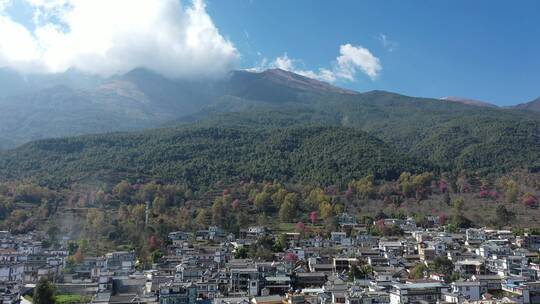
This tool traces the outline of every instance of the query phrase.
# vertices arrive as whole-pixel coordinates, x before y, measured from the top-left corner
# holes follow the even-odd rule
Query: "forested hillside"
[[[534,172],[540,168],[540,123],[532,118],[525,119],[510,111],[504,112],[488,109],[476,112],[463,105],[444,104],[449,110],[438,108],[430,101],[422,103],[423,115],[400,103],[391,101],[370,105],[371,109],[365,112],[366,106],[341,110],[337,105],[332,109],[314,109],[299,105],[278,109],[262,109],[229,113],[207,113],[180,126],[136,133],[119,133],[37,141],[5,153],[0,158],[0,172],[5,179],[30,177],[56,184],[66,184],[84,177],[97,176],[106,179],[121,176],[162,178],[201,187],[221,179],[277,179],[283,181],[300,181],[325,184],[342,184],[344,180],[371,172],[382,178],[391,178],[403,171],[429,167],[439,171],[477,171],[483,174],[500,174],[522,169]]]
[[[540,164],[540,115],[517,111],[473,106],[439,100],[414,98],[386,92],[376,91],[354,96],[341,96],[336,100],[327,96],[311,105],[299,105],[287,107],[250,110],[228,113],[210,112],[191,119],[185,123],[195,123],[205,126],[233,126],[254,127],[262,125],[273,127],[318,124],[349,127],[365,131],[381,139],[402,153],[419,160],[430,163],[444,171],[453,170],[478,170],[489,173],[504,173],[520,168],[536,171]]]
[[[157,178],[171,182],[182,183],[194,188],[203,188],[221,180],[274,180],[332,185],[344,185],[350,180],[370,174],[383,179],[396,178],[403,171],[415,172],[427,167],[397,152],[381,141],[361,131],[347,128],[317,127],[294,127],[277,129],[209,128],[181,128],[163,129],[131,134],[122,133],[37,141],[5,153],[0,159],[0,174],[3,178],[12,179],[28,178],[49,186],[65,185],[90,178],[110,179],[128,178],[132,180]]]

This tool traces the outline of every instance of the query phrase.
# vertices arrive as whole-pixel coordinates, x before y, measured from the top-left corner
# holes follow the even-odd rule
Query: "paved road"
[[[21,301],[20,303],[23,304],[31,304],[33,303],[29,301],[23,297],[22,296]]]

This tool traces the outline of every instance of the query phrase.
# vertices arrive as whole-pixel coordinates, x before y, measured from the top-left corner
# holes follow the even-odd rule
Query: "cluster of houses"
[[[67,253],[62,251],[52,251],[44,250],[41,242],[36,240],[37,238],[33,233],[15,236],[6,231],[0,231],[0,303],[18,303],[22,294],[28,289],[25,285],[30,285],[36,282],[42,278],[52,279],[60,275],[64,265]]]
[[[218,227],[212,227],[195,233],[180,231],[170,233],[166,253],[149,270],[137,270],[135,252],[112,252],[100,257],[87,257],[69,271],[64,269],[67,252],[42,250],[41,243],[32,240],[32,236],[16,237],[2,232],[0,259],[0,303],[13,303],[41,277],[46,277],[56,282],[57,288],[63,292],[87,295],[95,303],[226,304],[340,304],[473,303],[484,304],[507,303],[540,303],[540,266],[539,262],[540,236],[526,234],[516,237],[510,230],[468,229],[454,233],[445,232],[434,217],[430,228],[419,228],[412,219],[386,219],[376,224],[399,226],[404,234],[398,237],[379,237],[368,234],[369,227],[357,223],[353,218],[345,214],[340,217],[338,231],[332,232],[329,237],[307,237],[301,233],[292,232],[280,237],[286,241],[284,252],[273,253],[273,258],[264,260],[254,257],[238,257],[243,247],[254,247],[261,238],[279,238],[265,227],[252,227],[241,230],[238,235],[226,233]],[[454,268],[445,273],[436,273],[431,266],[433,261],[442,257]],[[412,276],[412,270],[423,264],[422,273]]]

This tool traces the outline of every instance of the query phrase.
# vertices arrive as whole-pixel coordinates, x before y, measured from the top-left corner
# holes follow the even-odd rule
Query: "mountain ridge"
[[[527,110],[536,112],[540,112],[540,97],[537,98],[531,101],[513,106],[513,108],[521,110]]]
[[[449,97],[444,97],[440,99],[446,101],[450,102],[454,102],[463,104],[468,105],[483,107],[498,108],[498,106],[494,104],[487,102],[473,99],[469,98],[453,96],[447,96]]]
[[[320,96],[336,94],[356,94],[358,93],[286,71],[277,69],[260,72],[232,71],[225,79],[211,80],[172,80],[144,68],[138,68],[124,74],[101,79],[72,70],[59,74],[26,76],[7,69],[0,69],[0,83],[4,83],[11,89],[0,92],[0,112],[4,113],[0,123],[0,147],[5,148],[13,147],[32,140],[54,137],[69,136],[100,132],[138,130],[142,128],[159,127],[167,122],[203,111],[209,107],[221,111],[233,111],[261,105],[267,106],[288,103],[306,103],[306,96]],[[30,122],[24,126],[18,122]],[[78,114],[75,109],[81,110]]]

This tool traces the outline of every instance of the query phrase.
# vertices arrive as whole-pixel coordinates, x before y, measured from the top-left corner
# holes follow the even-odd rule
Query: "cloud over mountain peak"
[[[43,73],[62,72],[72,67],[92,74],[109,75],[126,72],[137,67],[144,67],[155,71],[166,76],[177,78],[215,76],[220,75],[235,67],[239,60],[239,53],[233,43],[221,35],[206,10],[204,0],[193,0],[190,4],[176,0],[56,0],[52,1],[36,0],[23,0],[33,13],[33,19],[27,24],[17,21],[8,14],[10,1],[1,0],[0,15],[0,66],[6,66],[24,72]]]
[[[303,61],[296,59],[292,59],[286,53],[270,62],[264,57],[261,63],[256,67],[249,70],[260,71],[269,68],[276,68],[296,73],[303,76],[327,82],[333,83],[341,81],[348,81],[352,82],[356,80],[358,72],[364,73],[372,80],[376,79],[382,70],[382,66],[379,59],[371,53],[368,49],[361,46],[355,46],[348,43],[340,46],[340,53],[333,63],[331,68],[320,68],[316,71],[307,69],[299,68]]]

